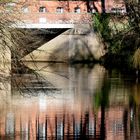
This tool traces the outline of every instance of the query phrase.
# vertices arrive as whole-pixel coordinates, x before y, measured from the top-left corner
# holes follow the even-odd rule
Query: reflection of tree
[[[131,92],[134,93],[130,95],[129,99],[129,103],[130,107],[129,106],[130,110],[130,131],[133,137],[138,138],[140,138],[140,112],[139,114],[140,110],[140,99],[139,101],[140,97],[140,84],[138,83],[133,86],[134,87],[133,90],[135,92]]]
[[[86,112],[84,118],[85,116],[83,124],[82,122],[82,117],[81,120],[81,135],[80,133],[81,140],[82,138],[86,140],[87,139],[89,135],[88,135],[89,121],[89,114],[90,113]]]
[[[101,132],[100,130],[101,135],[101,139],[104,140],[106,136],[106,133],[105,135],[106,132],[105,133],[106,130],[105,124],[106,126],[105,122],[106,118],[105,117],[105,109],[108,105],[109,101],[109,97],[110,85],[109,81],[105,80],[103,86],[101,90],[102,94],[101,99],[101,129],[100,127]]]
[[[79,121],[79,123],[75,120],[76,116],[74,115],[72,115],[72,116],[64,113],[62,116],[56,115],[54,121],[55,124],[53,129],[55,130],[51,131],[51,134],[49,132],[50,126],[52,127],[52,123],[51,125],[50,121],[51,118],[46,117],[46,118],[45,122],[41,123],[39,122],[39,118],[37,118],[36,123],[36,139],[45,138],[49,137],[51,135],[51,139],[52,138],[55,137],[55,139],[73,139],[84,139],[84,140],[88,139],[93,138],[93,135],[89,135],[89,125],[90,121],[88,120],[92,119],[89,117],[89,112],[87,111],[84,115],[83,117],[81,114],[81,119],[77,121]],[[45,131],[43,131],[43,128],[45,128]]]
[[[129,137],[128,135],[129,129],[128,127],[130,127],[128,125],[129,121],[128,123],[128,118],[129,112],[128,114],[128,109],[125,109],[124,112],[123,117],[124,131],[124,139],[126,140],[130,140],[128,139]]]
[[[96,107],[95,109],[97,113],[98,108],[101,107],[101,119],[100,134],[101,140],[104,140],[106,136],[106,125],[105,121],[106,121],[105,115],[106,107],[108,106],[109,100],[110,83],[108,80],[104,79],[104,81],[103,85],[101,89],[101,91],[97,92],[94,98],[95,107]],[[95,129],[96,131],[96,128]]]

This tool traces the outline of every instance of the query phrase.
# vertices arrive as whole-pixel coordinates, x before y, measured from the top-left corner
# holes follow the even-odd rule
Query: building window
[[[28,7],[22,7],[22,11],[25,13],[28,13],[29,11]]]
[[[47,11],[46,7],[43,6],[39,8],[39,12],[43,13],[47,12]]]
[[[64,11],[63,7],[57,7],[56,10],[57,13],[63,13]]]
[[[81,11],[80,6],[79,8],[78,6],[74,8],[74,12],[76,13],[80,13]]]
[[[111,11],[111,13],[126,13],[126,10],[123,8],[112,8]]]
[[[91,13],[96,13],[96,10],[93,8],[91,8]]]

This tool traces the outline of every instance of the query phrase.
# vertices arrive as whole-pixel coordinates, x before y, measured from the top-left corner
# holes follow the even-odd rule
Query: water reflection
[[[57,64],[35,63],[37,64],[27,63],[28,67],[34,70],[33,73],[20,74],[15,74],[11,78],[1,78],[0,91],[1,89],[0,100],[0,139],[17,140],[33,140],[38,139],[42,140],[49,139],[59,139],[57,140],[66,139],[85,139],[118,140],[140,139],[140,104],[139,100],[140,94],[140,84],[134,82],[134,77],[122,75],[119,72],[114,70],[108,71],[102,66],[98,65],[91,67],[86,66],[82,67],[77,65],[72,67],[65,64]]]

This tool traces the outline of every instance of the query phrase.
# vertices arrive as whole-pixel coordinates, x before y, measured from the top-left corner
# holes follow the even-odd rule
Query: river
[[[0,139],[3,140],[37,140],[35,139],[44,140],[48,139],[50,140],[54,139],[61,140],[73,139],[96,140],[100,139],[103,140],[133,140],[140,139],[140,85],[135,76],[127,73],[122,73],[119,71],[114,69],[109,70],[98,64],[94,65],[81,65],[79,64],[70,66],[66,64],[52,64],[38,62],[34,63],[25,63],[32,71],[27,73],[17,74],[16,73],[9,77],[1,76],[0,81]]]

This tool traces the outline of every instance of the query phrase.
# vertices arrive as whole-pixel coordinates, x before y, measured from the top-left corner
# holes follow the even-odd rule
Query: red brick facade
[[[41,0],[35,1],[37,0],[30,0],[32,1],[27,1],[23,2],[23,5],[21,9],[21,10],[23,14],[22,20],[23,18],[25,22],[34,23],[73,23],[77,22],[86,23],[90,21],[91,16],[90,12],[91,13],[93,13],[97,11],[100,12],[102,11],[101,5],[101,1],[90,1],[87,5],[87,2],[83,1],[49,1]],[[118,10],[118,12],[123,13],[125,12],[125,6],[123,1],[121,0],[106,0],[105,3],[105,11],[108,12],[117,12],[113,10],[119,9]]]

